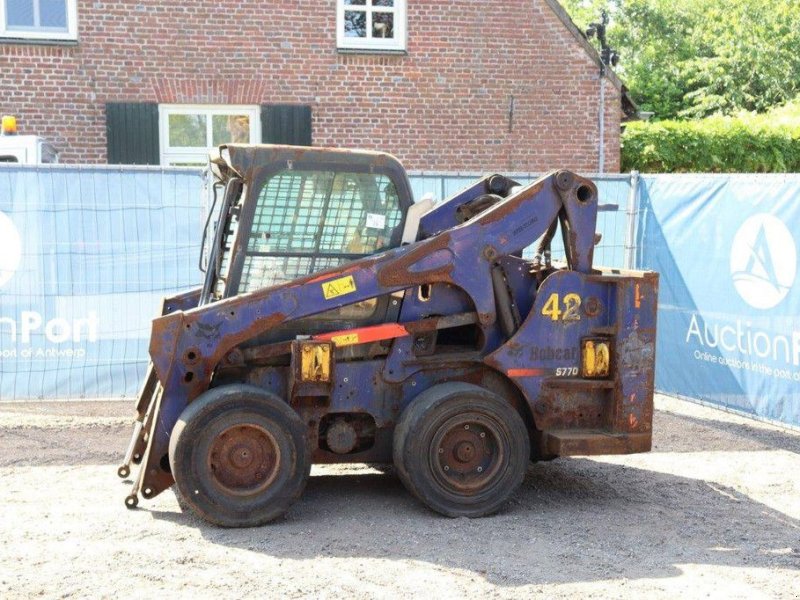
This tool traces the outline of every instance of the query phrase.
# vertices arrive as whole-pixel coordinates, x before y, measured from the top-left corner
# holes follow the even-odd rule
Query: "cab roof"
[[[257,171],[265,170],[270,171],[289,169],[339,170],[350,169],[357,171],[378,171],[389,172],[402,179],[406,179],[405,169],[397,158],[387,153],[366,150],[261,144],[224,144],[210,154],[210,162],[220,179],[227,179],[235,174],[247,181],[254,180]]]

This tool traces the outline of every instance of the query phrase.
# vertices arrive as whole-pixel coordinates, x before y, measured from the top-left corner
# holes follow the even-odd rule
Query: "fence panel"
[[[642,177],[638,266],[660,272],[656,386],[659,391],[696,399],[773,420],[800,426],[800,287],[797,283],[798,242],[800,229],[800,175],[660,175]]]
[[[0,400],[128,397],[136,393],[146,365],[150,324],[163,296],[195,287],[201,279],[196,262],[206,200],[199,171],[191,169],[2,165],[0,169]],[[598,230],[604,237],[595,252],[595,263],[613,267],[629,266],[630,245],[636,244],[636,266],[661,272],[656,389],[800,426],[800,291],[797,284],[797,233],[800,229],[800,176],[662,175],[642,177],[636,200],[630,204],[632,181],[628,175],[594,176],[602,205],[609,205],[598,216]],[[472,173],[410,173],[415,198],[431,192],[437,200],[451,196],[481,175]],[[524,185],[535,179],[536,174],[512,175]],[[554,259],[564,252],[556,245]]]
[[[165,295],[197,286],[199,279],[196,258],[202,211],[199,203],[201,180],[196,170],[148,168],[71,167],[65,166],[31,167],[12,166],[0,169],[0,388],[1,400],[122,397],[133,395],[140,384],[146,364],[150,322]]]

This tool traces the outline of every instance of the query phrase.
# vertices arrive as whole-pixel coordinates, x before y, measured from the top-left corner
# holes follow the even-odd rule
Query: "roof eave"
[[[621,107],[624,115],[623,121],[639,120],[638,108],[630,96],[627,88],[612,69],[604,64],[598,52],[589,42],[585,35],[577,26],[563,7],[558,0],[544,0],[554,13],[583,48],[589,57],[595,62],[599,69],[603,69],[605,77],[620,91],[621,99]]]

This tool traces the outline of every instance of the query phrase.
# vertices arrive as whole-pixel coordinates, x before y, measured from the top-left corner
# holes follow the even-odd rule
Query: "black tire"
[[[234,384],[211,389],[194,400],[182,413],[171,435],[169,451],[170,464],[179,494],[184,502],[203,519],[224,527],[246,527],[262,525],[283,515],[302,493],[310,473],[311,457],[305,426],[295,411],[277,396],[253,386]]]
[[[421,393],[405,410],[395,430],[393,452],[395,467],[402,482],[410,492],[432,510],[450,517],[480,517],[494,513],[504,506],[523,481],[530,454],[530,439],[523,419],[508,401],[480,387],[464,383],[453,382],[437,385]]]
[[[184,498],[178,489],[177,484],[173,484],[170,489],[171,489],[175,496],[178,504],[182,512],[194,512],[193,508],[192,508]]]

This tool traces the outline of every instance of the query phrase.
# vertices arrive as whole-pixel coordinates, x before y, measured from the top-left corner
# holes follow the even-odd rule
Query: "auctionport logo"
[[[15,226],[9,217],[0,211],[0,288],[9,282],[18,268],[21,260],[21,238]]]
[[[741,225],[734,238],[730,258],[730,270],[735,288],[743,300],[752,307],[759,309],[769,309],[775,307],[786,297],[794,283],[797,269],[797,249],[791,233],[782,221],[770,214],[758,214],[749,218]]]

